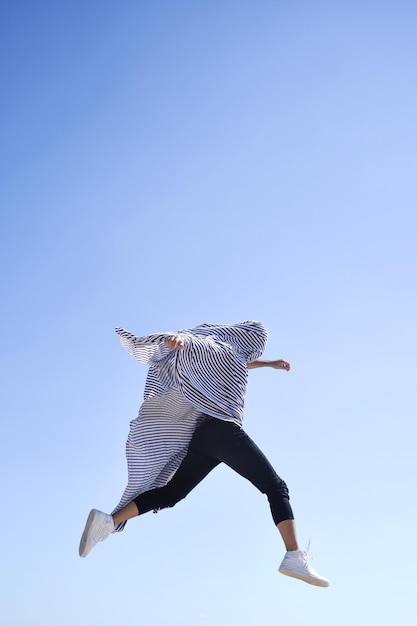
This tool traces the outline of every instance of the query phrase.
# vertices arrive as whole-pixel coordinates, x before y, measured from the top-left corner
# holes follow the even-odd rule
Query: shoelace
[[[303,553],[303,562],[306,569],[309,573],[315,576],[319,576],[315,570],[312,566],[310,562],[314,559],[313,558],[310,553],[310,552],[311,536],[308,543],[307,548]]]
[[[310,550],[311,538],[310,536],[308,543],[307,548],[306,550],[302,552],[303,556],[303,560],[306,564],[310,563],[308,562],[314,559],[313,558],[310,554]]]

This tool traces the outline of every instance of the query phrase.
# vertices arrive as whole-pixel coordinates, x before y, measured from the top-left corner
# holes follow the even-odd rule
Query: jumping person
[[[104,540],[113,532],[122,530],[127,520],[150,511],[173,506],[187,495],[214,467],[223,462],[247,479],[268,497],[272,516],[286,547],[286,553],[279,569],[280,573],[300,579],[317,586],[327,587],[329,583],[310,566],[306,552],[299,549],[287,485],[276,473],[268,460],[242,428],[243,411],[248,369],[267,366],[289,371],[291,365],[283,360],[269,361],[259,360],[267,341],[267,330],[258,322],[249,321],[234,325],[217,325],[205,324],[173,334],[169,333],[139,338],[122,329],[116,329],[123,345],[132,355],[150,365],[145,391],[145,399],[138,418],[132,423],[127,445],[129,480],[128,485],[119,504],[110,515],[94,509],[89,514],[79,548],[80,556],[85,557],[98,541]],[[162,440],[170,440],[169,432],[176,435],[173,446],[166,453]],[[149,422],[146,429],[132,434],[132,425],[139,426],[141,421]],[[153,418],[161,421],[161,414],[167,430],[161,422],[156,431],[152,431]],[[142,471],[154,468],[150,478]],[[160,448],[165,450],[159,458]]]

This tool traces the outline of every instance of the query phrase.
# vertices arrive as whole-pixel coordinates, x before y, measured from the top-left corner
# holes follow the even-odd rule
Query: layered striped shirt
[[[137,418],[131,422],[126,448],[128,468],[128,484],[119,504],[113,512],[117,511],[144,491],[165,485],[178,468],[185,456],[193,433],[205,415],[242,425],[245,393],[247,381],[247,363],[258,359],[263,352],[267,339],[267,329],[259,322],[248,321],[233,325],[204,324],[188,329],[139,337],[121,328],[115,329],[122,345],[133,357],[149,366],[144,393],[144,400]],[[180,334],[184,344],[184,349],[168,350],[163,342],[174,334]]]

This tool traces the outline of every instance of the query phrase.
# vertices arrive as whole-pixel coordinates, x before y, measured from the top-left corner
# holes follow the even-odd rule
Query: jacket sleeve
[[[154,334],[142,337],[137,337],[123,328],[117,327],[115,330],[119,338],[121,344],[126,351],[136,359],[145,364],[149,365],[155,360],[159,360],[166,356],[169,352],[169,351],[164,344],[164,340],[174,334],[171,332]]]

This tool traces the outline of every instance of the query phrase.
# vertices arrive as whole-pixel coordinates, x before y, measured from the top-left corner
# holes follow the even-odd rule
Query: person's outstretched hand
[[[280,359],[281,360],[276,360],[271,362],[271,367],[275,369],[277,369],[289,371],[290,369],[290,363],[284,360]]]
[[[171,351],[177,348],[178,349],[182,349],[184,348],[184,344],[182,339],[181,336],[176,334],[164,340],[164,343],[167,348]]]

